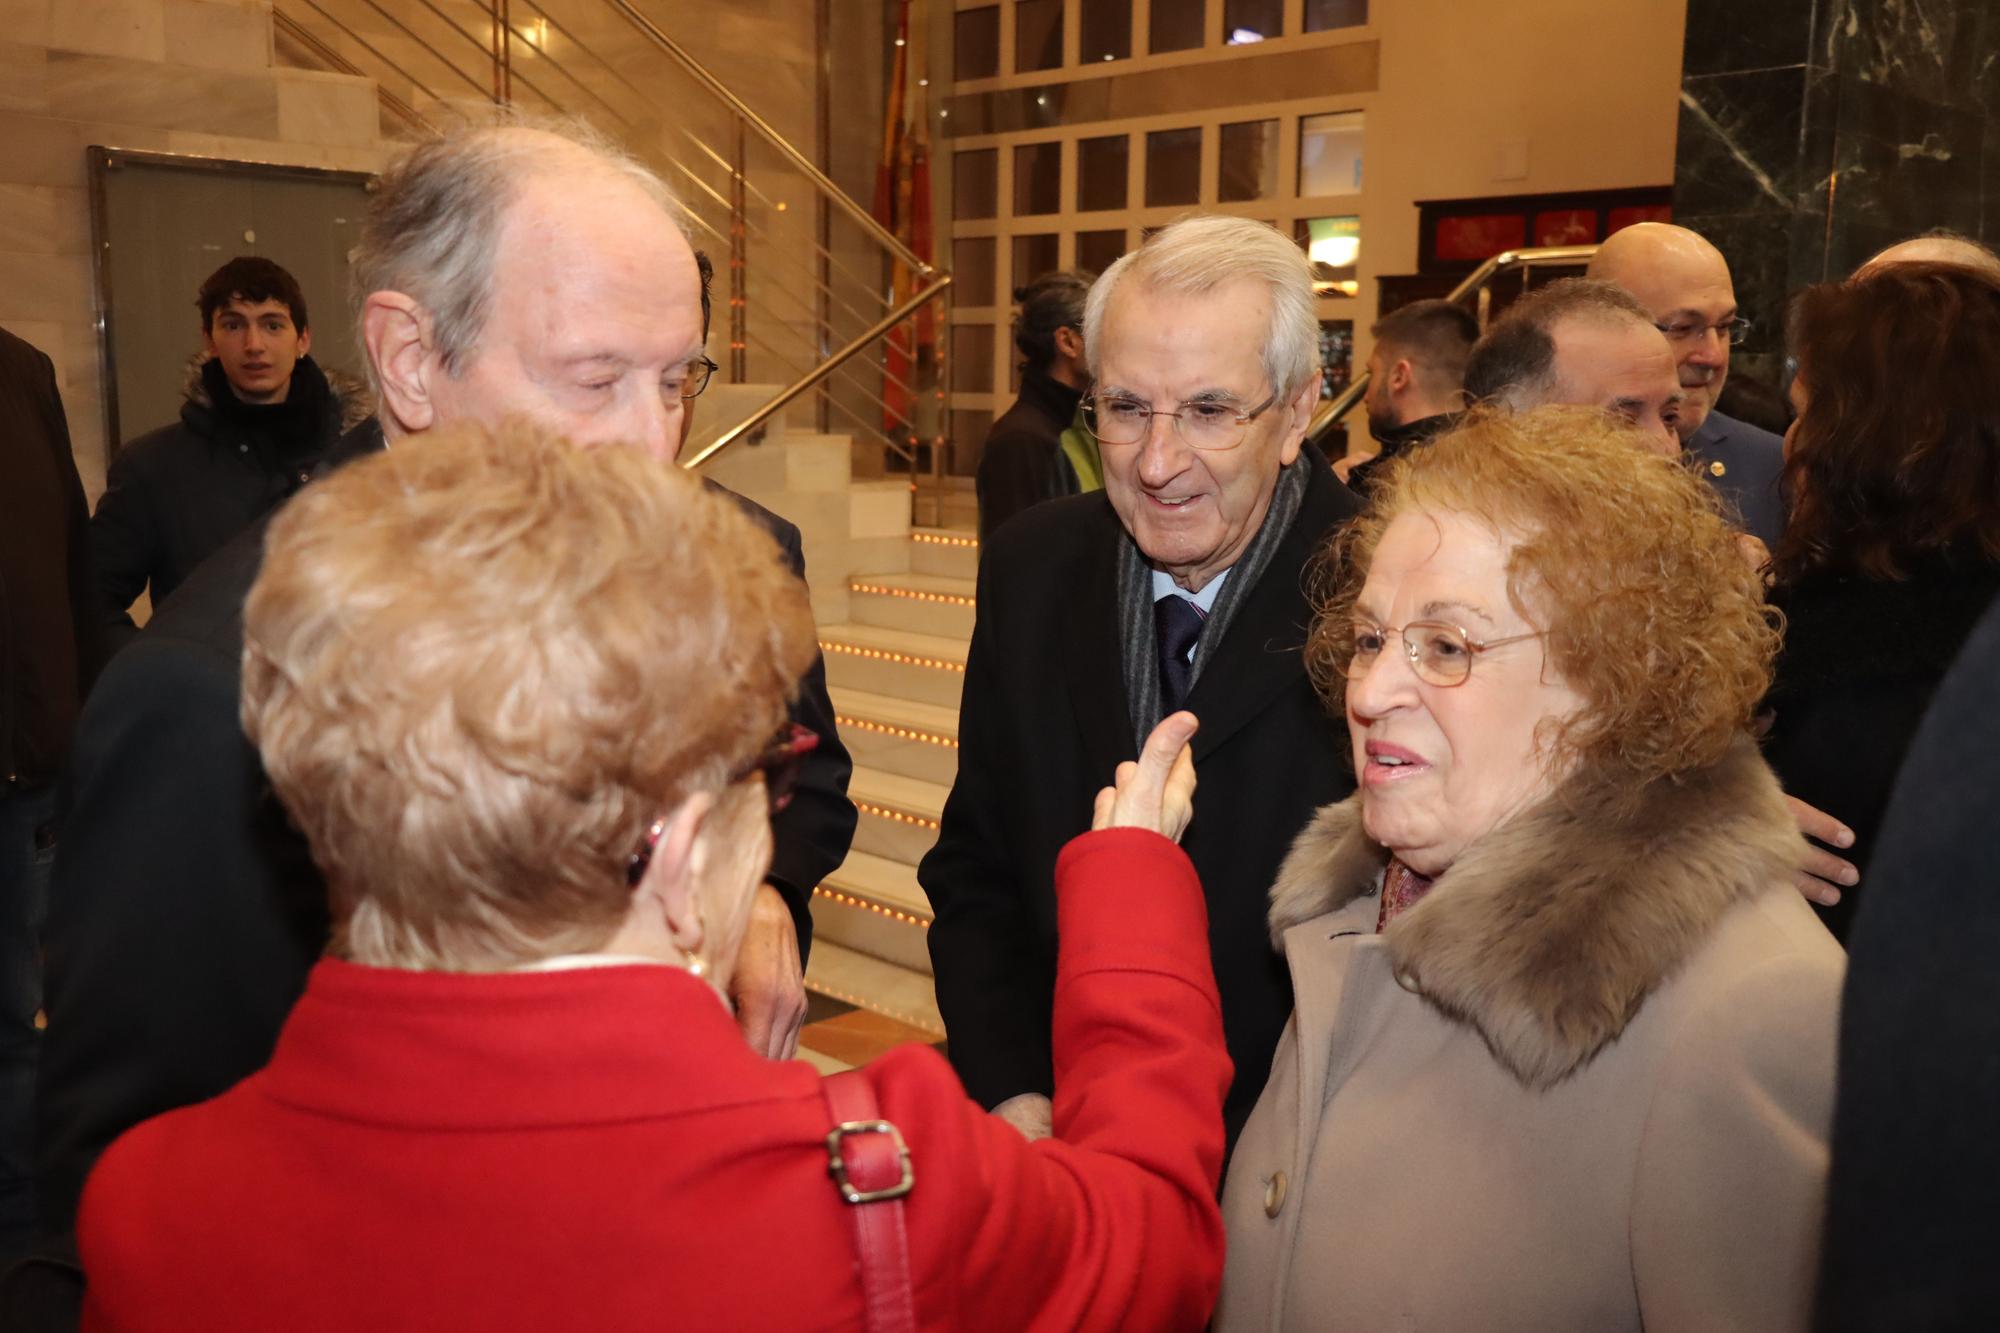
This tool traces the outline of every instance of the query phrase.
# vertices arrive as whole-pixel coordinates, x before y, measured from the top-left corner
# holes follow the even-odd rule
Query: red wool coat
[[[84,1327],[92,1330],[797,1329],[860,1327],[861,1291],[847,1217],[827,1173],[828,1115],[813,1068],[754,1056],[709,988],[678,969],[637,965],[530,974],[458,975],[388,971],[325,960],[317,967],[266,1068],[219,1098],[147,1121],[113,1144],[86,1186],[78,1234],[89,1285]],[[1223,1145],[1220,1105],[1229,1079],[1199,883],[1181,851],[1154,834],[1118,829],[1076,839],[1058,865],[1062,947],[1055,1005],[1056,1139],[1031,1145],[968,1100],[946,1062],[930,1048],[904,1047],[867,1066],[884,1116],[900,1127],[911,1151],[916,1186],[905,1202],[918,1319],[932,1329],[1200,1328],[1219,1286],[1223,1239],[1215,1197]]]

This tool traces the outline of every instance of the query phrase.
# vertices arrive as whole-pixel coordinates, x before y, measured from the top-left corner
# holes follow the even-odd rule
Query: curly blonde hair
[[[1395,517],[1414,510],[1472,515],[1513,540],[1507,568],[1509,597],[1546,630],[1549,660],[1585,705],[1546,737],[1559,769],[1588,764],[1636,795],[1647,783],[1711,766],[1750,722],[1767,689],[1779,639],[1778,620],[1708,486],[1686,468],[1654,454],[1637,431],[1599,409],[1550,406],[1522,413],[1476,412],[1453,431],[1394,460],[1381,476],[1370,509],[1334,539],[1315,568],[1315,616],[1305,651],[1309,672],[1328,705],[1339,709],[1351,650],[1354,607],[1383,533]]]
[[[347,467],[290,502],[269,527],[263,567],[245,607],[242,719],[278,795],[307,839],[330,888],[338,954],[381,965],[460,971],[495,970],[548,955],[598,948],[617,931],[629,904],[623,869],[649,821],[693,792],[718,790],[770,740],[815,649],[804,586],[786,569],[774,540],[733,503],[633,449],[577,449],[534,425],[439,430]]]

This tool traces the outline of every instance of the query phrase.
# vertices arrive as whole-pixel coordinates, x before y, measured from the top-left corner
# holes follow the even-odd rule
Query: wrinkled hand
[[[1824,906],[1835,905],[1841,898],[1840,886],[1852,886],[1859,881],[1858,869],[1850,862],[1817,845],[1809,844],[1806,856],[1793,876],[1795,884],[1809,900]],[[1844,849],[1854,846],[1854,834],[1831,815],[1788,795],[1787,801],[1802,833],[1817,842]]]
[[[789,908],[776,890],[767,883],[758,885],[749,923],[729,986],[741,1030],[752,1049],[770,1059],[789,1059],[794,1055],[807,1004],[796,926]]]
[[[1178,842],[1191,818],[1196,778],[1189,744],[1199,725],[1193,714],[1182,710],[1164,719],[1148,737],[1137,762],[1122,762],[1115,773],[1114,786],[1101,789],[1096,798],[1092,824],[1093,831],[1113,827],[1148,828]]]
[[[1050,1098],[1040,1094],[1027,1093],[1014,1096],[996,1106],[991,1114],[1009,1124],[1031,1142],[1052,1136],[1052,1103]]]

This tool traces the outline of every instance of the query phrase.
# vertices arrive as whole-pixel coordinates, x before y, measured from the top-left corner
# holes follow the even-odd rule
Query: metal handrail
[[[272,15],[274,26],[336,71],[358,77],[368,77],[364,71],[291,17],[274,10]],[[411,126],[431,135],[438,135],[440,129],[404,100],[382,87],[379,79],[374,79],[380,103]],[[404,73],[414,87],[425,87],[420,82]]]
[[[951,277],[918,257],[854,198],[843,191],[806,156],[627,0],[602,0],[603,5],[708,91],[734,121],[735,147],[728,159],[681,124],[672,128],[728,175],[728,199],[671,148],[661,144],[666,160],[702,195],[729,214],[731,375],[741,383],[749,339],[742,315],[742,239],[762,238],[766,255],[781,267],[796,265],[829,308],[817,312],[785,282],[770,291],[804,316],[824,359],[806,372],[776,345],[759,339],[759,355],[796,379],[750,417],[703,447],[685,466],[693,467],[761,428],[790,403],[817,389],[823,411],[834,410],[916,470],[918,404],[929,392],[892,374],[887,365],[865,366],[860,355],[889,332],[948,293]],[[832,288],[836,276],[871,294],[863,304],[879,309],[886,304],[876,282],[849,271],[821,235],[811,248],[828,271],[812,276],[809,257],[769,244],[769,235],[749,216],[747,201],[773,202],[746,178],[744,135],[754,132],[816,190],[822,202],[822,229],[827,208],[849,215],[889,259],[914,271],[921,289],[837,350],[826,353],[833,309],[859,323],[870,316]],[[637,123],[603,94],[635,94],[643,106],[657,112],[657,101],[534,0],[487,0],[496,29],[490,48],[439,8],[438,0],[417,0],[417,6],[451,30],[440,41],[460,40],[496,65],[492,99],[505,105],[522,91],[560,112],[562,103],[516,67],[505,54],[518,39],[507,13],[535,13],[572,43],[592,78],[588,83],[573,65],[536,46],[550,73],[625,127]],[[354,0],[443,66],[448,77],[479,86],[458,61],[383,7],[387,0]],[[322,0],[298,1],[428,97],[439,95],[324,6]],[[278,22],[318,59],[357,74],[363,72],[297,21],[278,13]],[[382,92],[383,104],[426,132],[438,129],[408,105]],[[724,233],[683,202],[689,222],[723,240]],[[882,410],[883,424],[867,422],[852,409],[866,403]],[[907,409],[893,407],[884,399],[898,390],[912,399]],[[945,365],[945,348],[940,344],[935,366]],[[860,403],[839,401],[847,393],[859,394]],[[601,69],[611,81],[592,87]],[[879,393],[872,384],[874,373],[884,377]]]
[[[626,0],[604,0],[607,5],[621,13],[636,30],[682,65],[691,75],[783,155],[822,192],[902,262],[912,268],[920,278],[929,278],[936,270],[913,253],[871,213],[843,191],[802,152],[732,92],[689,53]]]
[[[745,420],[704,446],[681,465],[691,470],[736,440],[759,428],[797,397],[815,387],[870,344],[949,289],[953,279],[949,273],[937,274],[933,281],[846,345]]]
[[[1488,322],[1489,306],[1487,290],[1492,280],[1505,271],[1586,263],[1595,255],[1598,247],[1592,244],[1580,246],[1533,247],[1504,251],[1485,260],[1452,289],[1444,299],[1456,303],[1477,292],[1482,296],[1478,317],[1482,331]],[[1364,370],[1352,379],[1342,392],[1316,409],[1305,436],[1317,445],[1363,399],[1371,376]]]

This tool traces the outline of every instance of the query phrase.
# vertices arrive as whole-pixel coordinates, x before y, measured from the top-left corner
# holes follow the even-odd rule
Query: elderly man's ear
[[[367,297],[362,310],[363,343],[379,384],[385,428],[395,426],[390,435],[419,433],[436,425],[436,407],[431,393],[434,377],[444,373],[441,362],[432,354],[430,316],[417,301],[399,292],[378,290]]]
[[[1291,418],[1280,456],[1280,464],[1287,467],[1296,458],[1320,399],[1323,371],[1316,371],[1300,386],[1287,408]]]

